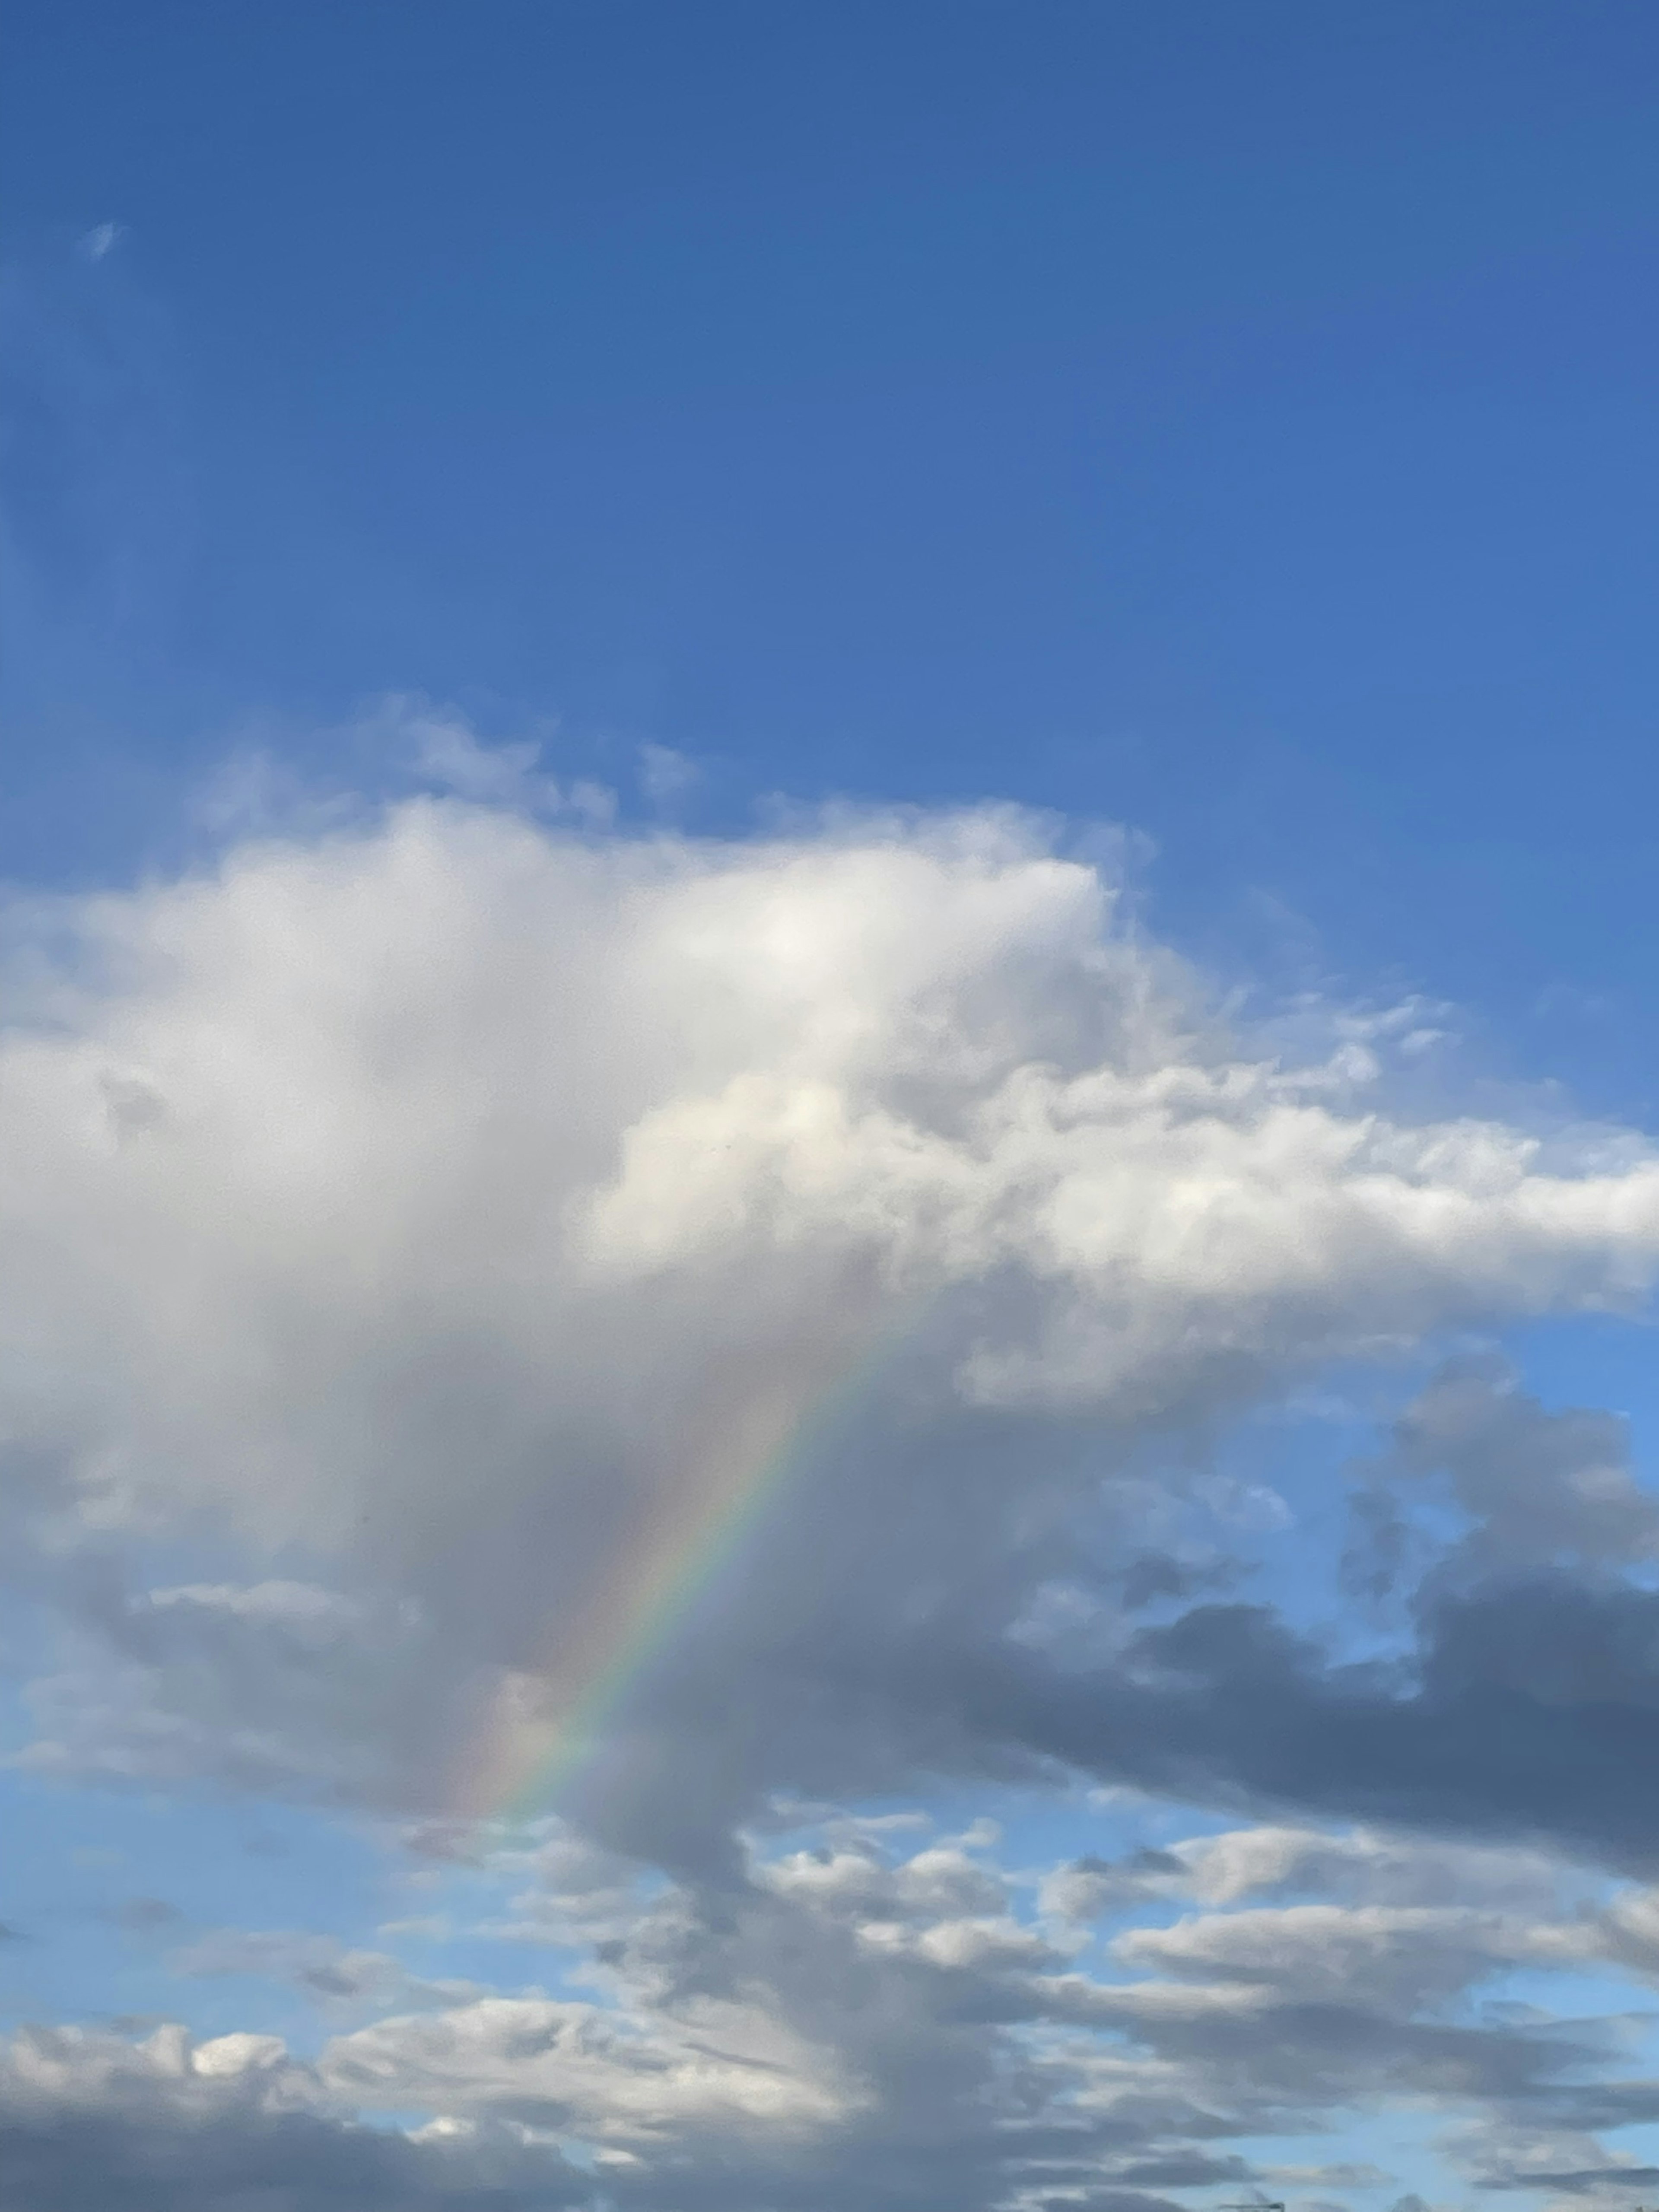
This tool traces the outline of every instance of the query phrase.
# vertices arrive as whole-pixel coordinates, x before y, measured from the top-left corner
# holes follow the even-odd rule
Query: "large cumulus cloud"
[[[1651,1551],[1645,1507],[1603,1496],[1589,1547],[1522,1559],[1522,1514],[1426,1415],[1367,1495],[1401,1490],[1457,1452],[1486,1547],[1420,1591],[1412,1647],[1395,1672],[1342,1670],[1267,1613],[1212,1601],[1137,1626],[1123,1563],[1143,1557],[1142,1596],[1194,1587],[1162,1540],[1185,1478],[1171,1445],[1328,1361],[1390,1355],[1451,1328],[1553,1310],[1632,1307],[1659,1259],[1659,1161],[1641,1142],[1408,1114],[1352,1031],[1300,1061],[1218,1016],[1197,979],[1121,916],[1114,883],[1012,813],[822,820],[737,842],[624,834],[452,795],[241,842],[185,878],[15,910],[3,1063],[3,1405],[15,1529],[51,1571],[63,1649],[37,1686],[37,1762],[463,1810],[544,1757],[609,1644],[647,1637],[653,1596],[764,1465],[790,1462],[769,1518],[674,1655],[611,1714],[612,1753],[582,1810],[598,1833],[669,1863],[712,1864],[738,1815],[769,1788],[892,1786],[930,1767],[1034,1775],[1062,1763],[1185,1790],[1471,1825],[1516,1820],[1627,1853],[1652,1812],[1630,1769],[1654,1726],[1648,1595],[1620,1574]],[[1550,1676],[1510,1621],[1520,1605],[1556,1624]],[[1571,1451],[1532,1483],[1538,1511],[1572,1489]],[[160,1583],[130,1565],[137,1540],[186,1563]]]

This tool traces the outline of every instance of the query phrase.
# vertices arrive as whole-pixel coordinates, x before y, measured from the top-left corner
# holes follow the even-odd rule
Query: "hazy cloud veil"
[[[9,2205],[207,2206],[1081,2204],[1127,2212],[1176,2188],[1274,2174],[1240,2143],[1299,2135],[1377,2098],[1440,2111],[1472,2172],[1582,2193],[1613,2185],[1598,2130],[1659,2118],[1659,2086],[1620,2075],[1605,2022],[1552,2026],[1463,2002],[1502,1973],[1659,1972],[1659,1911],[1646,1888],[1659,1832],[1659,1518],[1611,1415],[1545,1409],[1473,1338],[1515,1316],[1639,1307],[1659,1260],[1659,1158],[1640,1139],[1415,1109],[1411,1018],[1303,1012],[1301,1050],[1237,1018],[1129,917],[1111,874],[1015,811],[818,816],[733,840],[607,824],[601,806],[431,720],[451,788],[248,831],[178,878],[13,907],[0,1091],[7,1546],[43,1601],[25,1763],[40,1771],[294,1798],[434,1838],[506,1887],[513,1939],[588,1961],[552,1996],[414,1979],[392,1956],[263,1936],[256,1964],[343,2009],[313,2054],[261,2035],[33,2030],[9,2058]],[[1231,1427],[1339,1367],[1407,1361],[1463,1346],[1356,1474],[1345,1536],[1292,1618],[1243,1581],[1277,1498],[1212,1510]],[[636,1589],[641,1552],[684,1550],[786,1446],[790,1470],[668,1645],[644,1644],[605,1710],[604,1741],[544,1818],[507,1823]],[[1081,1779],[1196,1808],[1188,1836],[1036,1868],[890,1807],[936,1782],[1074,1793]],[[1346,1645],[1317,1631],[1340,1576],[1381,1628]],[[181,1972],[252,1971],[226,1938]],[[1305,2185],[1332,2203],[1377,2178],[1333,2171]]]

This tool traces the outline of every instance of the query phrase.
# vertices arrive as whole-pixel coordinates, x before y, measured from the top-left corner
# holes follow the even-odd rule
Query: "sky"
[[[0,2212],[1608,2212],[1659,2190],[1659,1055],[1650,916],[1659,677],[1659,15],[1634,0],[4,0],[0,161]]]

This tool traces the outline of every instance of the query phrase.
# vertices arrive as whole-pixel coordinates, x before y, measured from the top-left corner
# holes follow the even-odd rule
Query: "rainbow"
[[[586,1590],[574,1618],[553,1623],[542,1663],[501,1677],[494,1686],[461,1778],[457,1808],[469,1817],[520,1821],[552,1810],[600,1758],[624,1702],[639,1680],[719,1592],[781,1493],[866,1399],[910,1333],[884,1331],[878,1345],[838,1346],[793,1364],[787,1376],[738,1393],[738,1403],[691,1423],[673,1480],[661,1485],[652,1507]]]

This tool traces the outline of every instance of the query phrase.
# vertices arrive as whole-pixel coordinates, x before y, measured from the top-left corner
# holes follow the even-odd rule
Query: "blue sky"
[[[366,2205],[804,2212],[950,2203],[1195,2212],[1258,2194],[1310,2212],[1474,2202],[1625,2206],[1659,2165],[1652,1782],[1659,990],[1650,958],[1659,514],[1659,18],[1632,0],[1384,5],[289,0],[283,5],[12,0],[0,101],[6,1135],[7,1727],[4,1992],[13,2209]],[[556,1746],[607,1668],[621,1683],[574,1765]]]
[[[87,803],[82,750],[195,766],[233,719],[272,712],[312,725],[381,690],[423,690],[507,721],[556,712],[568,746],[604,759],[643,738],[717,758],[726,811],[758,786],[947,800],[996,793],[1137,823],[1161,842],[1160,896],[1227,940],[1251,891],[1286,901],[1347,971],[1397,967],[1528,1033],[1528,1064],[1632,1107],[1648,1091],[1608,1030],[1641,1027],[1653,584],[1654,23],[1640,6],[1278,7],[657,8],[525,4],[15,9],[5,205],[26,333],[16,374],[40,434],[16,524],[69,636],[13,643],[13,710],[44,732],[15,866],[122,865],[144,775],[129,764],[104,814]],[[112,221],[125,235],[96,267],[62,265],[70,237]]]

